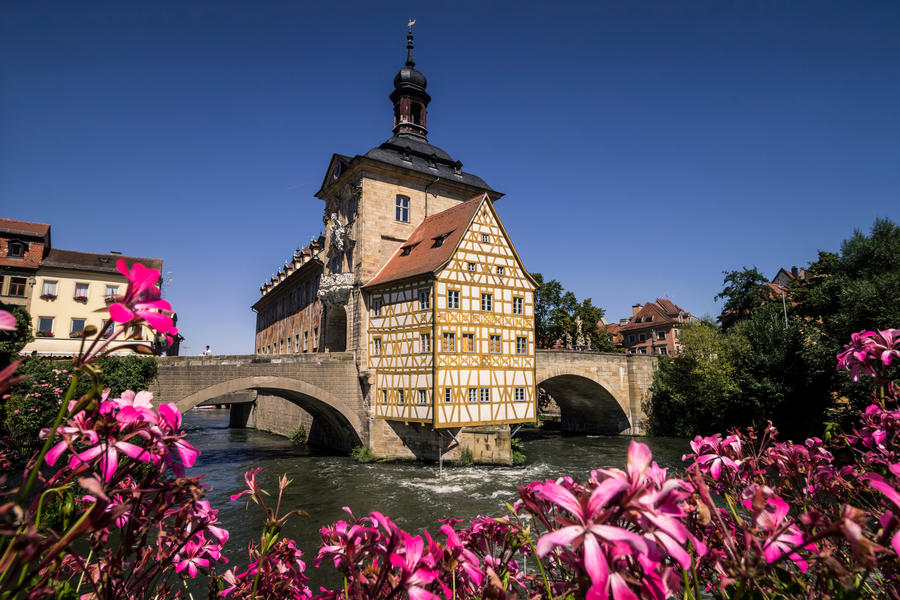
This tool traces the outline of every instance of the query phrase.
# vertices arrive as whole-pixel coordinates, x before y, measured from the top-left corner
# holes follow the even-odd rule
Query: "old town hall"
[[[426,78],[414,65],[412,32],[407,35],[407,61],[393,79],[393,136],[360,156],[333,154],[317,197],[324,202],[325,234],[296,252],[281,270],[261,287],[261,298],[253,307],[257,312],[256,353],[261,354],[353,352],[371,420],[385,420],[399,426],[440,429],[532,422],[536,417],[533,295],[537,285],[525,268],[499,218],[493,204],[503,196],[478,176],[463,171],[462,163],[428,141],[428,95]]]

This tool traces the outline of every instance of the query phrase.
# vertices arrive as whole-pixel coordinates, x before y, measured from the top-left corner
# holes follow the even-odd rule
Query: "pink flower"
[[[129,271],[124,260],[120,259],[117,264],[117,269],[128,278],[129,282],[125,296],[119,301],[109,306],[110,319],[118,323],[127,323],[135,321],[143,321],[154,330],[164,334],[176,334],[178,329],[173,326],[172,319],[159,311],[171,311],[171,305],[165,300],[161,299],[159,288],[155,285],[161,275],[158,270],[148,268],[139,263],[134,263]]]
[[[262,469],[258,467],[246,471],[244,476],[247,488],[239,493],[235,494],[230,497],[231,501],[235,501],[245,494],[251,494],[252,498],[259,494],[259,488],[256,480],[256,476]]]
[[[714,479],[718,480],[724,467],[735,471],[742,461],[731,458],[740,456],[741,444],[737,436],[733,435],[721,440],[718,433],[712,436],[706,437],[696,436],[690,445],[694,453],[684,455],[683,460],[695,459],[694,465],[702,472],[711,475]]]
[[[4,310],[0,310],[0,330],[12,331],[16,329],[17,325],[17,321],[15,316],[8,312]]]
[[[196,577],[198,571],[198,567],[205,567],[209,566],[209,561],[201,556],[205,540],[200,536],[200,542],[188,541],[185,545],[183,550],[174,557],[175,570],[179,573],[187,569],[191,578]]]
[[[401,530],[404,541],[404,549],[403,554],[393,552],[390,556],[390,563],[394,566],[402,569],[402,579],[411,600],[439,600],[439,596],[421,587],[435,580],[438,574],[432,561],[427,560],[430,556],[423,557],[424,542],[420,536],[412,536]]]
[[[119,452],[142,462],[150,462],[151,456],[147,450],[130,442],[119,441],[110,437],[105,440],[84,451],[74,455],[69,462],[69,468],[74,469],[100,456],[100,469],[105,481],[109,481],[117,469]]]
[[[538,541],[537,554],[541,558],[557,547],[573,545],[574,549],[583,544],[584,568],[593,583],[588,597],[605,597],[610,581],[608,553],[615,557],[633,552],[647,554],[647,545],[641,537],[623,528],[603,524],[602,510],[607,500],[621,489],[622,483],[610,478],[614,485],[595,487],[589,498],[580,500],[563,486],[550,482],[542,486],[538,495],[564,509],[574,517],[572,521],[560,519],[566,526],[542,536]],[[628,598],[618,585],[618,581],[613,581],[613,598]]]

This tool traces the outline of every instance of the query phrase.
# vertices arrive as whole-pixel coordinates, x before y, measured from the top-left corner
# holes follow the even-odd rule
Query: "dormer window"
[[[647,317],[646,317],[645,321],[647,322],[651,322],[653,319],[652,315]]]
[[[636,323],[640,323],[642,322],[642,318],[641,317],[637,317],[635,320]]]
[[[402,246],[400,256],[408,256],[411,252],[412,248],[413,249],[414,245],[410,245],[406,246]]]
[[[450,234],[452,232],[449,232],[434,238],[434,242],[432,247],[434,248],[442,246],[444,242]]]
[[[10,241],[8,244],[8,252],[7,256],[14,258],[24,258],[27,251],[28,247],[27,243],[22,242],[18,241]]]
[[[457,161],[457,162],[453,164],[453,171],[454,175],[461,176],[462,172],[461,170],[462,166],[461,162]]]

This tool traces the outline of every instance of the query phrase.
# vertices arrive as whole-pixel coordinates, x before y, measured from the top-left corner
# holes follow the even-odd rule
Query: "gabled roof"
[[[655,302],[649,302],[642,306],[627,324],[621,326],[618,331],[625,331],[634,330],[657,326],[663,324],[669,324],[678,322],[679,315],[683,315],[686,319],[692,317],[688,312],[666,299],[661,299],[657,298]],[[648,322],[648,317],[652,317],[649,321]]]
[[[118,273],[116,266],[118,260],[123,259],[129,266],[137,262],[151,269],[162,270],[163,260],[159,259],[125,256],[118,254],[102,254],[56,249],[51,249],[39,266],[44,267],[60,268],[112,273]]]
[[[488,195],[483,194],[426,218],[394,253],[391,258],[363,288],[372,287],[394,281],[433,273],[451,258],[463,236],[483,202],[490,202]]]
[[[46,237],[49,233],[50,225],[41,223],[14,220],[6,218],[0,218],[0,232],[8,234],[19,235],[42,237]]]

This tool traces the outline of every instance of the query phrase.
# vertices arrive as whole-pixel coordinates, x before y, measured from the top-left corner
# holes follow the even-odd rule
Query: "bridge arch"
[[[348,450],[355,446],[361,445],[364,438],[364,427],[356,410],[346,402],[321,388],[296,378],[273,376],[250,376],[236,378],[219,382],[201,389],[179,400],[175,405],[182,413],[211,399],[234,392],[245,390],[254,390],[266,394],[278,396],[295,404],[312,415],[318,425],[322,427],[328,445]]]
[[[560,407],[562,430],[568,432],[578,432],[614,435],[630,432],[632,425],[622,403],[611,393],[606,385],[590,377],[573,373],[558,372],[550,374],[536,385],[551,395]]]

